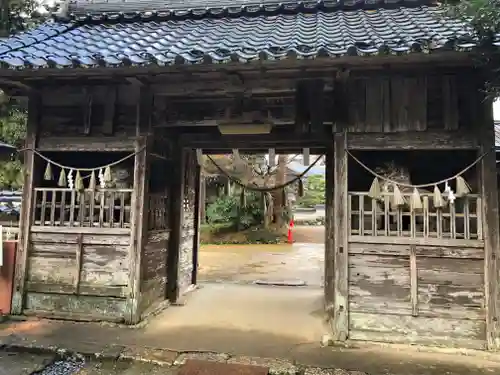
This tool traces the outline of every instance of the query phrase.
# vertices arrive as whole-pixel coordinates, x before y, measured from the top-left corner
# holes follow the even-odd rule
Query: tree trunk
[[[0,5],[0,37],[5,37],[9,36],[10,32],[9,11],[9,4],[10,0],[3,0]]]

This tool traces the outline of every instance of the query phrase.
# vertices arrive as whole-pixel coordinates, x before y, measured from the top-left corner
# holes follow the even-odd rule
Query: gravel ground
[[[60,359],[55,361],[51,364],[46,367],[42,370],[34,373],[33,375],[70,375],[79,374],[81,369],[84,367],[85,363],[83,359],[77,358],[66,358],[64,359]]]
[[[140,362],[105,360],[90,360],[86,361],[82,358],[74,357],[59,359],[54,355],[48,354],[38,354],[22,353],[7,351],[0,351],[0,375],[177,375],[177,369],[169,368],[154,364]]]

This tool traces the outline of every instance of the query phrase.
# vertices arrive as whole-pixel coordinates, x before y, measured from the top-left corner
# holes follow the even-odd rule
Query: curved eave
[[[474,49],[468,52],[446,51],[435,51],[431,53],[411,53],[404,56],[398,55],[372,56],[340,56],[336,58],[323,57],[302,59],[285,58],[278,60],[263,60],[257,59],[244,63],[230,61],[226,63],[213,64],[205,60],[199,63],[191,64],[184,63],[165,65],[148,64],[138,65],[99,65],[91,67],[77,66],[64,68],[49,65],[43,68],[33,69],[28,66],[22,69],[0,68],[0,77],[13,81],[25,78],[42,79],[46,77],[73,77],[77,76],[86,77],[108,76],[119,77],[131,77],[139,75],[158,75],[186,70],[199,72],[219,70],[230,71],[240,71],[265,70],[271,72],[275,69],[280,70],[284,68],[291,69],[311,69],[328,67],[335,69],[369,70],[416,64],[420,66],[438,67],[459,66],[473,66],[477,55]]]
[[[43,58],[23,59],[12,57],[0,57],[0,70],[15,71],[27,70],[31,71],[54,70],[84,70],[100,68],[110,69],[115,68],[158,68],[185,65],[216,65],[261,63],[286,60],[291,61],[299,61],[318,60],[327,58],[334,59],[361,57],[374,59],[379,58],[411,56],[413,57],[439,54],[447,52],[468,53],[475,53],[476,46],[454,46],[450,49],[445,46],[433,49],[416,47],[401,47],[393,48],[386,46],[382,46],[377,50],[369,50],[353,46],[346,50],[330,50],[326,48],[320,48],[316,50],[305,51],[306,45],[302,51],[298,48],[294,48],[277,52],[268,50],[258,51],[236,51],[231,53],[224,51],[214,51],[206,52],[193,50],[181,54],[171,55],[160,54],[155,56],[151,55],[132,55],[121,58],[114,56],[106,56],[82,59],[71,59],[58,56]]]
[[[60,21],[78,21],[82,22],[97,21],[143,21],[173,19],[181,20],[188,19],[257,16],[271,16],[279,14],[288,14],[360,10],[393,9],[403,6],[408,7],[414,7],[426,5],[435,6],[437,1],[427,0],[357,0],[337,1],[333,0],[301,1],[261,1],[235,0],[231,4],[223,6],[205,5],[201,2],[186,1],[181,4],[149,4],[145,3],[141,6],[141,2],[103,2],[99,4],[89,4],[84,7],[69,7],[67,14],[53,16]]]

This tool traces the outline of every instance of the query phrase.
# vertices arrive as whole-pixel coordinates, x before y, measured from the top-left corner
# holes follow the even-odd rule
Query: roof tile
[[[247,62],[257,60],[272,60],[288,58],[306,59],[320,57],[337,57],[347,55],[405,54],[415,52],[429,52],[442,49],[471,50],[476,44],[470,28],[457,20],[445,19],[439,7],[418,6],[389,8],[328,11],[319,11],[308,13],[279,13],[268,15],[210,18],[206,17],[179,19],[174,18],[130,21],[89,21],[53,22],[47,23],[34,30],[0,42],[0,67],[11,69],[67,68],[75,67],[164,65],[184,63],[192,64],[203,63]]]

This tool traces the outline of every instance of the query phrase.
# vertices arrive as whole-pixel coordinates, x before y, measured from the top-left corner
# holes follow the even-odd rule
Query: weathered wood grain
[[[425,345],[451,347],[481,349],[485,349],[485,326],[484,321],[465,320],[422,317],[403,316],[360,313],[352,312],[350,315],[350,339],[355,340]]]
[[[470,248],[464,247],[436,246],[423,246],[408,244],[403,244],[399,245],[395,244],[369,243],[361,243],[355,242],[350,243],[349,254],[380,255],[409,256],[411,246],[415,246],[415,252],[417,257],[438,258],[454,258],[477,259],[484,259],[484,249],[479,247]]]
[[[21,314],[23,310],[24,292],[24,286],[26,279],[26,271],[28,264],[28,254],[30,245],[29,236],[29,232],[31,227],[33,204],[33,189],[35,185],[35,171],[38,163],[35,162],[35,154],[33,149],[36,149],[39,133],[41,110],[41,96],[35,92],[29,97],[28,108],[28,112],[27,127],[25,143],[26,152],[24,156],[24,164],[23,193],[19,227],[19,244],[16,256],[15,273],[11,311],[13,315]]]
[[[346,147],[346,138],[345,133],[336,133],[334,136],[334,154],[335,158],[334,179],[335,190],[334,193],[334,212],[335,232],[334,236],[335,240],[334,279],[334,329],[333,336],[336,341],[345,341],[348,337],[349,332],[348,323],[349,309],[348,296],[348,235],[348,209],[347,205],[348,171]]]
[[[26,295],[26,309],[24,313],[28,315],[36,314],[37,316],[60,317],[72,318],[79,321],[82,317],[86,320],[119,321],[123,321],[126,309],[125,303],[125,299],[108,297],[78,296],[63,294],[58,295],[56,294],[34,293],[28,292]]]

